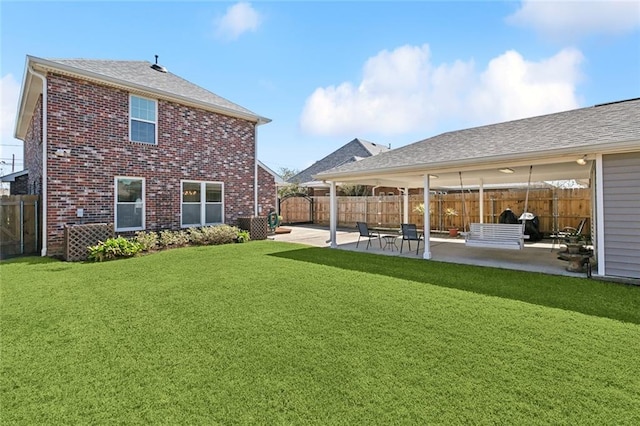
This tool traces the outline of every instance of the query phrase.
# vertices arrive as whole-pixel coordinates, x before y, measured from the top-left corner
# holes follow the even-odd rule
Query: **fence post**
[[[34,225],[35,229],[35,237],[34,235],[35,241],[35,250],[37,250],[38,246],[39,221],[38,210],[38,201],[37,198],[34,202],[34,213],[35,221]]]
[[[20,250],[20,254],[24,254],[24,201],[21,197],[20,202]]]

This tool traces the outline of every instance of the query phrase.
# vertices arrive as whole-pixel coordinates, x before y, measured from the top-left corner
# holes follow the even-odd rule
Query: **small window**
[[[115,177],[115,188],[116,192],[115,197],[115,225],[116,231],[120,231],[143,230],[145,217],[145,183],[143,178]]]
[[[182,184],[181,222],[183,227],[212,225],[223,223],[224,219],[223,208],[223,183],[217,182],[183,181]]]
[[[152,144],[156,144],[157,124],[157,101],[143,98],[132,95],[130,97],[130,140],[136,142],[140,142]]]

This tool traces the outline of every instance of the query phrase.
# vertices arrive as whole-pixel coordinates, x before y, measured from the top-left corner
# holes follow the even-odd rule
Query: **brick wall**
[[[27,194],[41,195],[42,187],[42,172],[43,168],[42,153],[43,128],[42,127],[42,97],[41,95],[35,106],[33,116],[29,125],[24,141],[24,165],[25,169],[29,170],[28,177],[28,183]]]
[[[224,217],[226,223],[235,224],[237,218],[253,215],[255,144],[254,123],[163,100],[158,100],[158,145],[129,142],[129,92],[57,74],[49,74],[47,163],[48,167],[48,255],[56,255],[62,252],[64,226],[68,224],[114,222],[114,176],[140,177],[145,179],[146,230],[175,229],[180,227],[180,180],[215,181],[224,183]],[[55,156],[57,149],[71,150],[68,156]],[[84,208],[84,218],[76,218],[77,208]]]
[[[258,165],[258,198],[259,208],[262,208],[261,216],[266,216],[272,209],[276,211],[276,188],[274,176],[263,168]]]

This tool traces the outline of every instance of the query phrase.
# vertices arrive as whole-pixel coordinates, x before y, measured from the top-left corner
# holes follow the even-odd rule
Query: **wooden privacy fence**
[[[539,217],[541,233],[551,233],[566,226],[576,227],[582,218],[591,218],[591,189],[533,189],[529,191],[528,211]],[[357,221],[367,222],[370,226],[391,227],[397,228],[402,221],[404,196],[373,196],[363,197],[341,196],[337,198],[338,212],[338,226],[347,227],[354,227]],[[452,226],[463,230],[463,225],[480,221],[479,212],[479,192],[465,192],[464,197],[464,210],[462,193],[432,194],[430,205],[431,217],[431,230],[445,230]],[[497,223],[500,215],[508,207],[519,217],[524,211],[526,190],[509,190],[505,191],[484,191],[484,223]],[[312,223],[325,225],[329,224],[329,196],[313,197],[312,212]],[[409,200],[409,222],[423,227],[423,215],[416,210],[423,202],[423,195],[410,195]],[[284,223],[294,223],[288,220],[287,212],[281,211]],[[446,216],[447,209],[454,209],[458,216]],[[466,219],[462,213],[466,211]]]
[[[2,196],[0,199],[0,259],[14,256],[37,253],[40,249],[39,232],[39,196],[35,195],[19,195],[15,196]]]
[[[298,195],[292,195],[284,197],[279,201],[279,213],[285,222],[290,224],[297,223],[313,223],[314,202],[313,198],[302,194]]]

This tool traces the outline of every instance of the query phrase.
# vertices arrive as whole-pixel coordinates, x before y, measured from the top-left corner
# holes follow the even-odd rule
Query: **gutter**
[[[28,72],[41,79],[42,83],[42,178],[42,245],[41,256],[47,256],[47,246],[48,242],[47,235],[47,203],[48,199],[47,194],[47,126],[47,121],[48,111],[47,107],[48,101],[47,92],[47,81],[46,76],[35,71],[31,65],[28,68]]]

